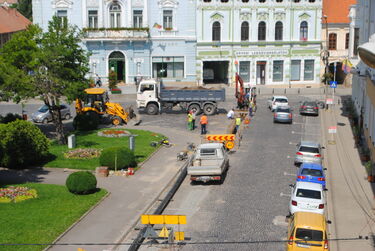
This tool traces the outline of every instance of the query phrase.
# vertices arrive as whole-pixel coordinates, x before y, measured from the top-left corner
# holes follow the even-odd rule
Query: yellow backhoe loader
[[[114,125],[119,125],[123,123],[127,124],[129,120],[136,116],[132,108],[131,107],[124,109],[120,104],[116,103],[109,102],[108,94],[105,89],[101,88],[89,88],[84,90],[85,92],[85,100],[76,99],[76,102],[75,106],[77,114],[83,114],[88,112],[97,114],[101,117],[102,121],[110,121]]]

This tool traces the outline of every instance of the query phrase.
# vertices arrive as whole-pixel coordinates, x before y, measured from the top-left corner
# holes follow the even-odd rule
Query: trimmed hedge
[[[47,156],[49,148],[49,141],[39,128],[30,122],[22,120],[18,120],[5,124],[0,124],[0,149],[2,149],[2,156],[0,160],[0,165],[9,168],[21,168],[28,167],[32,165],[40,163]]]
[[[86,171],[79,171],[73,173],[69,175],[66,181],[66,186],[71,193],[78,194],[89,194],[95,192],[96,190],[97,181],[95,176],[90,172]]]
[[[99,115],[94,112],[87,112],[83,114],[78,114],[74,119],[73,121],[73,125],[74,129],[81,131],[85,131],[96,130],[98,127],[100,122],[100,118]]]
[[[111,148],[104,149],[101,154],[100,159],[100,165],[109,167],[109,168],[113,170],[117,168],[118,170],[121,169],[129,167],[135,167],[136,165],[136,161],[134,153],[128,148],[126,147],[109,147]]]

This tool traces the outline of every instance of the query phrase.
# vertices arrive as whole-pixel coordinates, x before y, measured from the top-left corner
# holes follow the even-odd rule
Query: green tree
[[[27,18],[32,21],[32,0],[19,0],[17,5],[17,9],[21,14]]]
[[[18,103],[20,101],[38,97],[49,107],[56,130],[57,140],[62,144],[66,143],[60,110],[58,108],[64,96],[69,103],[76,98],[83,95],[83,91],[88,85],[88,81],[84,78],[88,71],[88,54],[80,45],[82,34],[75,26],[67,25],[63,25],[61,19],[55,17],[49,22],[48,31],[44,33],[38,26],[30,25],[27,30],[16,34],[4,46],[0,51],[0,71],[0,91],[7,97]]]

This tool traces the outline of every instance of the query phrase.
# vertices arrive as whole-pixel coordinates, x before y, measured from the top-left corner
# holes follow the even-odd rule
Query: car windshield
[[[39,112],[44,113],[48,111],[48,106],[46,105],[44,105],[38,109]]]
[[[200,149],[200,155],[203,156],[214,156],[216,152],[216,149]]]
[[[296,233],[296,238],[308,241],[323,241],[323,232],[318,230],[307,229],[301,228],[297,228]]]
[[[297,191],[296,196],[299,197],[315,199],[321,199],[321,193],[320,191],[305,189],[297,189]]]
[[[290,113],[290,109],[288,108],[278,107],[276,110],[276,112]]]
[[[322,177],[323,175],[321,170],[314,169],[304,168],[301,173],[303,175],[307,175],[317,177]]]
[[[300,145],[299,151],[302,152],[315,153],[319,153],[319,149],[315,147],[301,146]]]
[[[314,102],[306,102],[302,105],[311,107],[315,107],[318,105]]]
[[[275,102],[282,103],[288,103],[288,100],[286,99],[280,98],[276,98]]]

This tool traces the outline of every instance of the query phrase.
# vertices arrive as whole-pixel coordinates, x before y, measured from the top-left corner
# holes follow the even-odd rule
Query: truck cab
[[[140,108],[146,108],[148,114],[157,114],[159,110],[160,106],[160,104],[158,96],[159,87],[158,83],[154,80],[144,80],[146,81],[141,81],[138,87],[137,92],[137,107]]]

